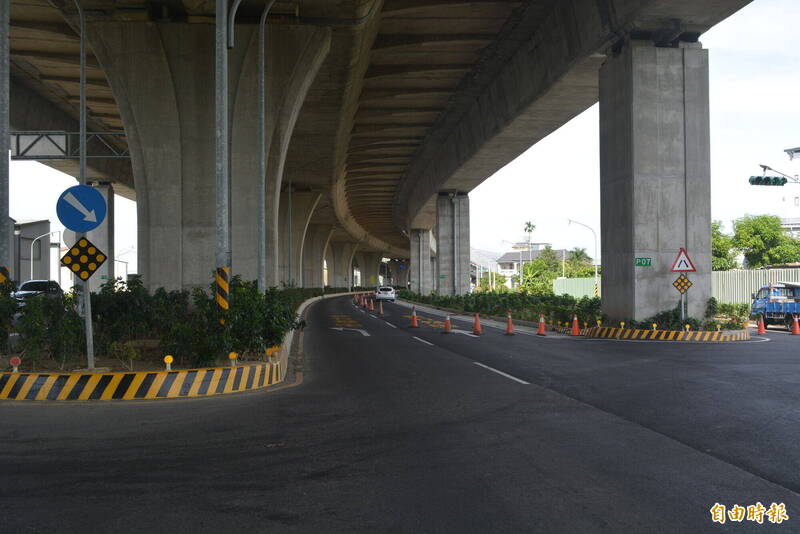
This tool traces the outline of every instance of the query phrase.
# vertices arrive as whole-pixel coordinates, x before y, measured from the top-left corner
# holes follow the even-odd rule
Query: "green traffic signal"
[[[749,179],[749,183],[752,185],[779,186],[784,186],[788,182],[787,178],[783,177],[771,176],[751,176]]]

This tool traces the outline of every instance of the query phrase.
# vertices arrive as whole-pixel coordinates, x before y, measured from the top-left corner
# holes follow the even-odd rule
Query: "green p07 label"
[[[652,258],[646,257],[642,257],[638,258],[635,258],[635,266],[638,267],[648,267],[652,266]]]

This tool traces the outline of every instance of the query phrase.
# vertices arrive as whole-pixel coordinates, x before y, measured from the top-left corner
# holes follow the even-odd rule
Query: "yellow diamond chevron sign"
[[[693,284],[683,273],[673,282],[673,285],[681,294],[685,294],[688,290]]]
[[[70,249],[61,259],[61,264],[68,268],[79,278],[84,281],[88,280],[107,259],[106,255],[85,238],[82,238],[70,248]]]

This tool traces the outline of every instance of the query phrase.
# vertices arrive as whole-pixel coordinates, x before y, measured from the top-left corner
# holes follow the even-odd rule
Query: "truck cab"
[[[779,282],[764,286],[752,295],[752,314],[763,316],[765,325],[776,324],[781,324],[790,330],[793,322],[793,316],[800,313],[800,283],[784,282]]]

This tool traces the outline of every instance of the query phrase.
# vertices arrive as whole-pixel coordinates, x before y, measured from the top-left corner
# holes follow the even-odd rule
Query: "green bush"
[[[550,321],[569,321],[576,314],[580,321],[592,323],[601,318],[600,299],[585,297],[577,299],[569,295],[530,294],[514,292],[479,292],[463,295],[440,296],[435,294],[421,295],[405,290],[399,290],[398,296],[404,299],[440,307],[475,313],[480,313],[493,316],[504,316],[508,310],[512,311],[513,316],[521,320],[537,321],[541,313]]]
[[[78,357],[85,349],[84,321],[76,311],[76,302],[74,293],[62,296],[42,295],[27,299],[26,304],[22,309],[17,328],[20,335],[20,347],[27,359],[36,360],[46,357],[50,357],[63,363],[70,359]]]

